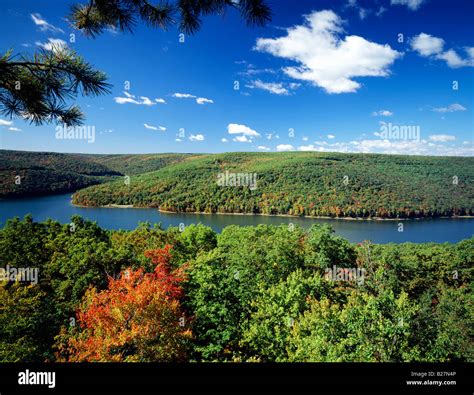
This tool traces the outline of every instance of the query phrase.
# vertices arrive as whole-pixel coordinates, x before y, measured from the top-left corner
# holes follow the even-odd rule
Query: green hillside
[[[0,197],[6,198],[42,195],[74,191],[89,186],[109,181],[118,176],[138,174],[144,172],[156,170],[168,164],[177,162],[185,158],[185,154],[118,155],[96,155],[35,152],[0,150]]]
[[[134,205],[140,207],[158,207],[163,210],[179,212],[239,213],[281,214],[315,216],[348,217],[380,217],[384,218],[405,217],[430,217],[474,214],[474,158],[452,157],[401,156],[395,155],[293,152],[289,153],[236,153],[214,154],[189,157],[184,161],[170,164],[158,170],[132,176],[127,186],[122,178],[109,183],[93,186],[77,192],[72,201],[77,204],[95,206],[114,204]],[[254,190],[246,186],[220,186],[217,182],[219,175],[225,172],[255,174],[257,182]]]

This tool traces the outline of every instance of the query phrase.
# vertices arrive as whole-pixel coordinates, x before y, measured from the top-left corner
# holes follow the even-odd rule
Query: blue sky
[[[13,47],[16,53],[30,53],[42,46],[47,49],[52,42],[72,48],[97,68],[106,72],[113,87],[111,94],[95,98],[79,97],[77,101],[86,115],[85,125],[95,130],[94,139],[57,139],[56,125],[33,126],[21,119],[8,119],[0,115],[0,148],[42,151],[104,153],[271,151],[299,150],[304,151],[375,152],[431,155],[473,155],[474,117],[474,28],[472,21],[474,2],[466,0],[330,0],[268,1],[273,11],[273,21],[264,28],[248,28],[234,11],[230,11],[223,17],[205,17],[202,29],[194,36],[185,36],[181,43],[177,28],[170,28],[167,32],[138,25],[133,34],[123,34],[109,31],[92,40],[71,29],[65,18],[73,1],[1,0],[0,54]],[[384,134],[387,128],[420,132],[408,135]],[[71,34],[75,34],[75,42],[70,42]]]

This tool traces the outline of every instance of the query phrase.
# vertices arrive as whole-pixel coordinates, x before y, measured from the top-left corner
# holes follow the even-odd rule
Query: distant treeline
[[[73,200],[76,204],[94,206],[113,204],[134,205],[140,207],[156,207],[167,211],[180,212],[284,214],[303,216],[407,218],[474,215],[474,158],[462,157],[435,157],[365,154],[351,154],[299,152],[295,153],[233,153],[204,155],[187,158],[183,161],[168,164],[158,170],[133,176],[127,181],[122,178],[112,182],[83,189],[75,194]],[[233,180],[253,180],[249,186]]]
[[[24,197],[59,193],[75,191],[89,186],[109,181],[118,176],[132,175],[159,169],[167,164],[181,160],[186,156],[178,154],[126,155],[97,155],[15,151],[0,150],[0,198]]]

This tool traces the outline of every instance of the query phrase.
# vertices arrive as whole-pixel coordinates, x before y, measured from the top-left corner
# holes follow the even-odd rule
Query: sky
[[[474,2],[467,0],[268,0],[274,17],[266,27],[249,28],[234,9],[221,16],[205,17],[200,31],[192,36],[181,36],[176,26],[164,31],[139,24],[132,34],[110,30],[92,40],[71,27],[66,18],[74,1],[44,0],[1,0],[0,55],[12,47],[15,54],[30,54],[42,47],[47,50],[66,46],[76,51],[96,68],[105,72],[112,87],[111,94],[95,97],[78,97],[76,101],[85,114],[88,134],[83,138],[64,138],[56,124],[36,126],[18,118],[10,119],[0,114],[0,145],[2,149],[88,153],[127,153],[269,151],[365,152],[396,154],[474,156],[474,23]]]

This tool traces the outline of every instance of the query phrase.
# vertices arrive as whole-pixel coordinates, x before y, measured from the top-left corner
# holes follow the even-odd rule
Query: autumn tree
[[[146,362],[155,361],[176,361],[185,359],[187,345],[191,335],[180,302],[183,295],[180,284],[184,278],[183,268],[171,272],[169,265],[171,245],[167,245],[162,249],[146,251],[145,255],[156,265],[153,272],[147,273],[142,269],[135,270],[126,269],[115,279],[110,277],[108,288],[100,292],[93,288],[88,291],[77,313],[78,327],[63,331],[58,337],[58,360],[81,361]]]

